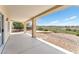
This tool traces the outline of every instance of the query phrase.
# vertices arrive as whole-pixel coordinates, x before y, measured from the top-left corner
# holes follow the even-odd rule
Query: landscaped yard
[[[74,53],[79,53],[79,38],[78,33],[79,35],[79,30],[71,29],[67,29],[63,27],[61,28],[54,28],[48,27],[50,28],[46,27],[39,27],[41,28],[37,28],[36,35],[37,33],[37,37],[41,38],[46,41],[61,47],[70,51]],[[29,33],[31,33],[31,31],[26,31]]]
[[[51,33],[37,32],[37,37],[39,37],[51,43],[61,47],[75,53],[79,53],[79,42],[78,44],[79,40],[79,37],[78,37],[74,35],[67,34],[61,33],[55,33],[51,32]]]
[[[72,34],[78,36],[79,36],[79,26],[75,27],[77,26],[39,26],[38,25],[37,30],[44,31],[50,31],[56,33],[63,33]]]

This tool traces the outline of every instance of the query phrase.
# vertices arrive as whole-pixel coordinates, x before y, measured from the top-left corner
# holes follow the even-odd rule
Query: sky
[[[74,26],[78,26],[79,24],[79,6],[71,6],[67,8],[56,12],[50,14],[42,17],[37,20],[37,25],[42,26],[56,26],[54,25],[59,26],[69,26],[67,25],[71,26],[70,25]]]

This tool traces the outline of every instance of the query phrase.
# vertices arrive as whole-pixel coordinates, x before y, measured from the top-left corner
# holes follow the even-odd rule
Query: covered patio
[[[51,6],[53,5],[46,5],[42,6],[38,5],[36,6],[6,6],[7,10],[8,8],[9,14],[12,16],[10,16],[12,19],[13,20],[9,20],[11,25],[10,28],[10,32],[12,32],[12,25],[13,21],[22,22],[24,25],[24,33],[28,32],[27,31],[27,28],[26,28],[29,21],[32,22],[32,37],[35,38],[36,36],[36,24],[37,26],[36,22],[39,18],[47,15],[51,13],[58,12],[56,11],[62,10],[67,7],[69,6],[59,5],[53,6],[55,5]],[[32,9],[33,9],[33,10],[32,11]],[[14,10],[15,10],[15,11],[14,12]],[[26,18],[26,19],[25,20],[25,18]]]
[[[16,34],[11,34],[11,35],[8,40],[2,52],[2,54],[65,54],[65,52],[63,51],[58,50],[58,49],[47,44],[35,38],[31,38],[31,36],[26,33],[27,34],[21,33],[14,33]]]
[[[29,5],[25,6],[18,6],[14,5],[16,6],[9,5],[11,6],[6,5],[8,6],[4,6],[6,11],[8,11],[5,13],[8,13],[8,17],[9,16],[6,21],[10,22],[9,27],[9,34],[7,35],[9,35],[7,40],[6,41],[6,42],[3,48],[1,53],[4,54],[25,54],[23,53],[28,54],[65,54],[66,53],[73,54],[73,53],[68,51],[64,49],[54,45],[45,41],[41,39],[36,37],[36,20],[39,20],[37,19],[43,16],[47,15],[51,13],[53,13],[67,7],[67,6],[60,5],[56,5],[54,6],[50,5],[40,6],[41,5],[33,6],[27,6]],[[22,22],[24,25],[24,32],[20,33],[12,33],[12,22],[15,21]],[[32,21],[32,34],[29,35],[27,32],[27,27],[26,29],[27,25],[26,24],[30,21]]]

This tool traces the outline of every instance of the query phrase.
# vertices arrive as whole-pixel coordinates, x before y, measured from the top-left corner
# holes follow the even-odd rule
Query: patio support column
[[[34,17],[32,20],[32,37],[35,38],[36,38],[36,19]]]
[[[10,33],[12,33],[13,22],[11,20],[10,23]]]
[[[26,22],[24,22],[24,33],[26,33]]]

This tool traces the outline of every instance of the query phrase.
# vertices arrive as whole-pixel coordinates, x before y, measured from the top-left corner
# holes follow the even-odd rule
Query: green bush
[[[20,22],[13,22],[14,29],[23,29],[24,27],[24,25]]]
[[[78,36],[79,36],[79,32],[78,34],[75,35]]]
[[[78,30],[74,29],[73,31],[76,32]]]
[[[55,33],[58,33],[58,31],[56,30],[51,30]]]
[[[73,31],[71,29],[67,28],[66,31]]]
[[[31,27],[25,27],[29,30],[31,30],[33,28]]]
[[[44,29],[44,31],[48,31],[48,29]]]

